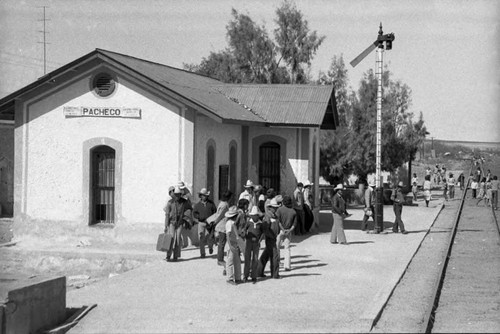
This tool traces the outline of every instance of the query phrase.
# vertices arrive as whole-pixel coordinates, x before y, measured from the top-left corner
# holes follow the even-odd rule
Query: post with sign
[[[381,180],[381,152],[382,106],[382,87],[383,55],[384,47],[387,51],[392,49],[392,42],[395,38],[393,33],[383,35],[382,24],[381,22],[380,25],[377,40],[374,42],[349,64],[354,67],[371,52],[377,48],[376,73],[378,85],[377,90],[377,95],[376,136],[376,192],[375,215],[375,232],[380,233],[384,230],[383,221],[383,188]]]

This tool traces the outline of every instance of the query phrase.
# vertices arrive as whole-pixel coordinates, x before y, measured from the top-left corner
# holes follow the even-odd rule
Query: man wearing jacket
[[[276,217],[276,209],[280,206],[277,202],[275,197],[268,203],[268,212],[265,216],[262,225],[263,231],[265,238],[265,248],[259,259],[259,263],[257,272],[259,277],[265,277],[264,270],[269,260],[270,262],[270,266],[271,276],[276,279],[280,279],[279,272],[279,250],[277,247],[277,240],[280,230],[278,221]]]

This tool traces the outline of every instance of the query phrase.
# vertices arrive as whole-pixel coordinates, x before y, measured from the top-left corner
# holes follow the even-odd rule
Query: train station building
[[[238,195],[247,180],[291,195],[297,182],[313,181],[318,202],[320,129],[335,129],[338,122],[333,86],[229,84],[187,71],[109,51],[96,49],[0,100],[0,160],[2,187],[1,205],[5,212],[12,211],[16,231],[31,233],[57,229],[57,233],[82,233],[94,226],[108,225],[125,237],[138,237],[142,231],[162,231],[164,220],[163,208],[168,198],[168,188],[182,179],[198,201],[196,194],[201,188],[208,188],[214,201],[218,202],[222,192],[228,188]]]

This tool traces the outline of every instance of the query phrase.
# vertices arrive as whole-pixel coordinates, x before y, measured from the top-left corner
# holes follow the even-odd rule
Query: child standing
[[[418,183],[418,178],[416,173],[413,173],[413,176],[411,181],[412,187],[413,200],[416,201],[417,201]]]
[[[483,177],[479,185],[479,190],[478,197],[477,195],[478,200],[476,204],[477,205],[484,199],[487,206],[486,193],[486,179],[487,178]]]
[[[263,232],[262,220],[261,219],[263,215],[257,206],[253,206],[249,213],[249,217],[244,228],[244,233],[246,241],[245,245],[244,264],[244,277],[243,281],[247,282],[251,273],[252,282],[255,284],[257,281],[257,276],[258,258],[261,239]]]

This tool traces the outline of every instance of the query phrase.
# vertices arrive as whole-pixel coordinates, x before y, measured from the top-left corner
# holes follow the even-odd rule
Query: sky
[[[384,63],[393,74],[392,78],[408,85],[412,91],[412,105],[410,111],[417,116],[422,112],[428,131],[433,139],[486,142],[500,142],[500,1],[494,0],[393,0],[295,0],[295,4],[309,24],[309,28],[326,37],[312,62],[310,75],[317,79],[319,71],[327,72],[333,57],[342,55],[348,67],[349,85],[356,91],[365,72],[375,68],[376,52],[372,53],[353,69],[348,63],[376,40],[380,22],[385,33],[395,33],[392,51],[384,51]],[[257,24],[264,25],[271,37],[275,28],[276,11],[282,0],[63,0],[0,0],[0,76],[0,98],[5,96],[33,82],[44,74],[43,9],[45,5],[45,65],[48,73],[98,48],[104,49],[180,68],[186,63],[198,63],[212,51],[216,52],[227,47],[226,26],[231,19],[231,8],[250,16]]]

